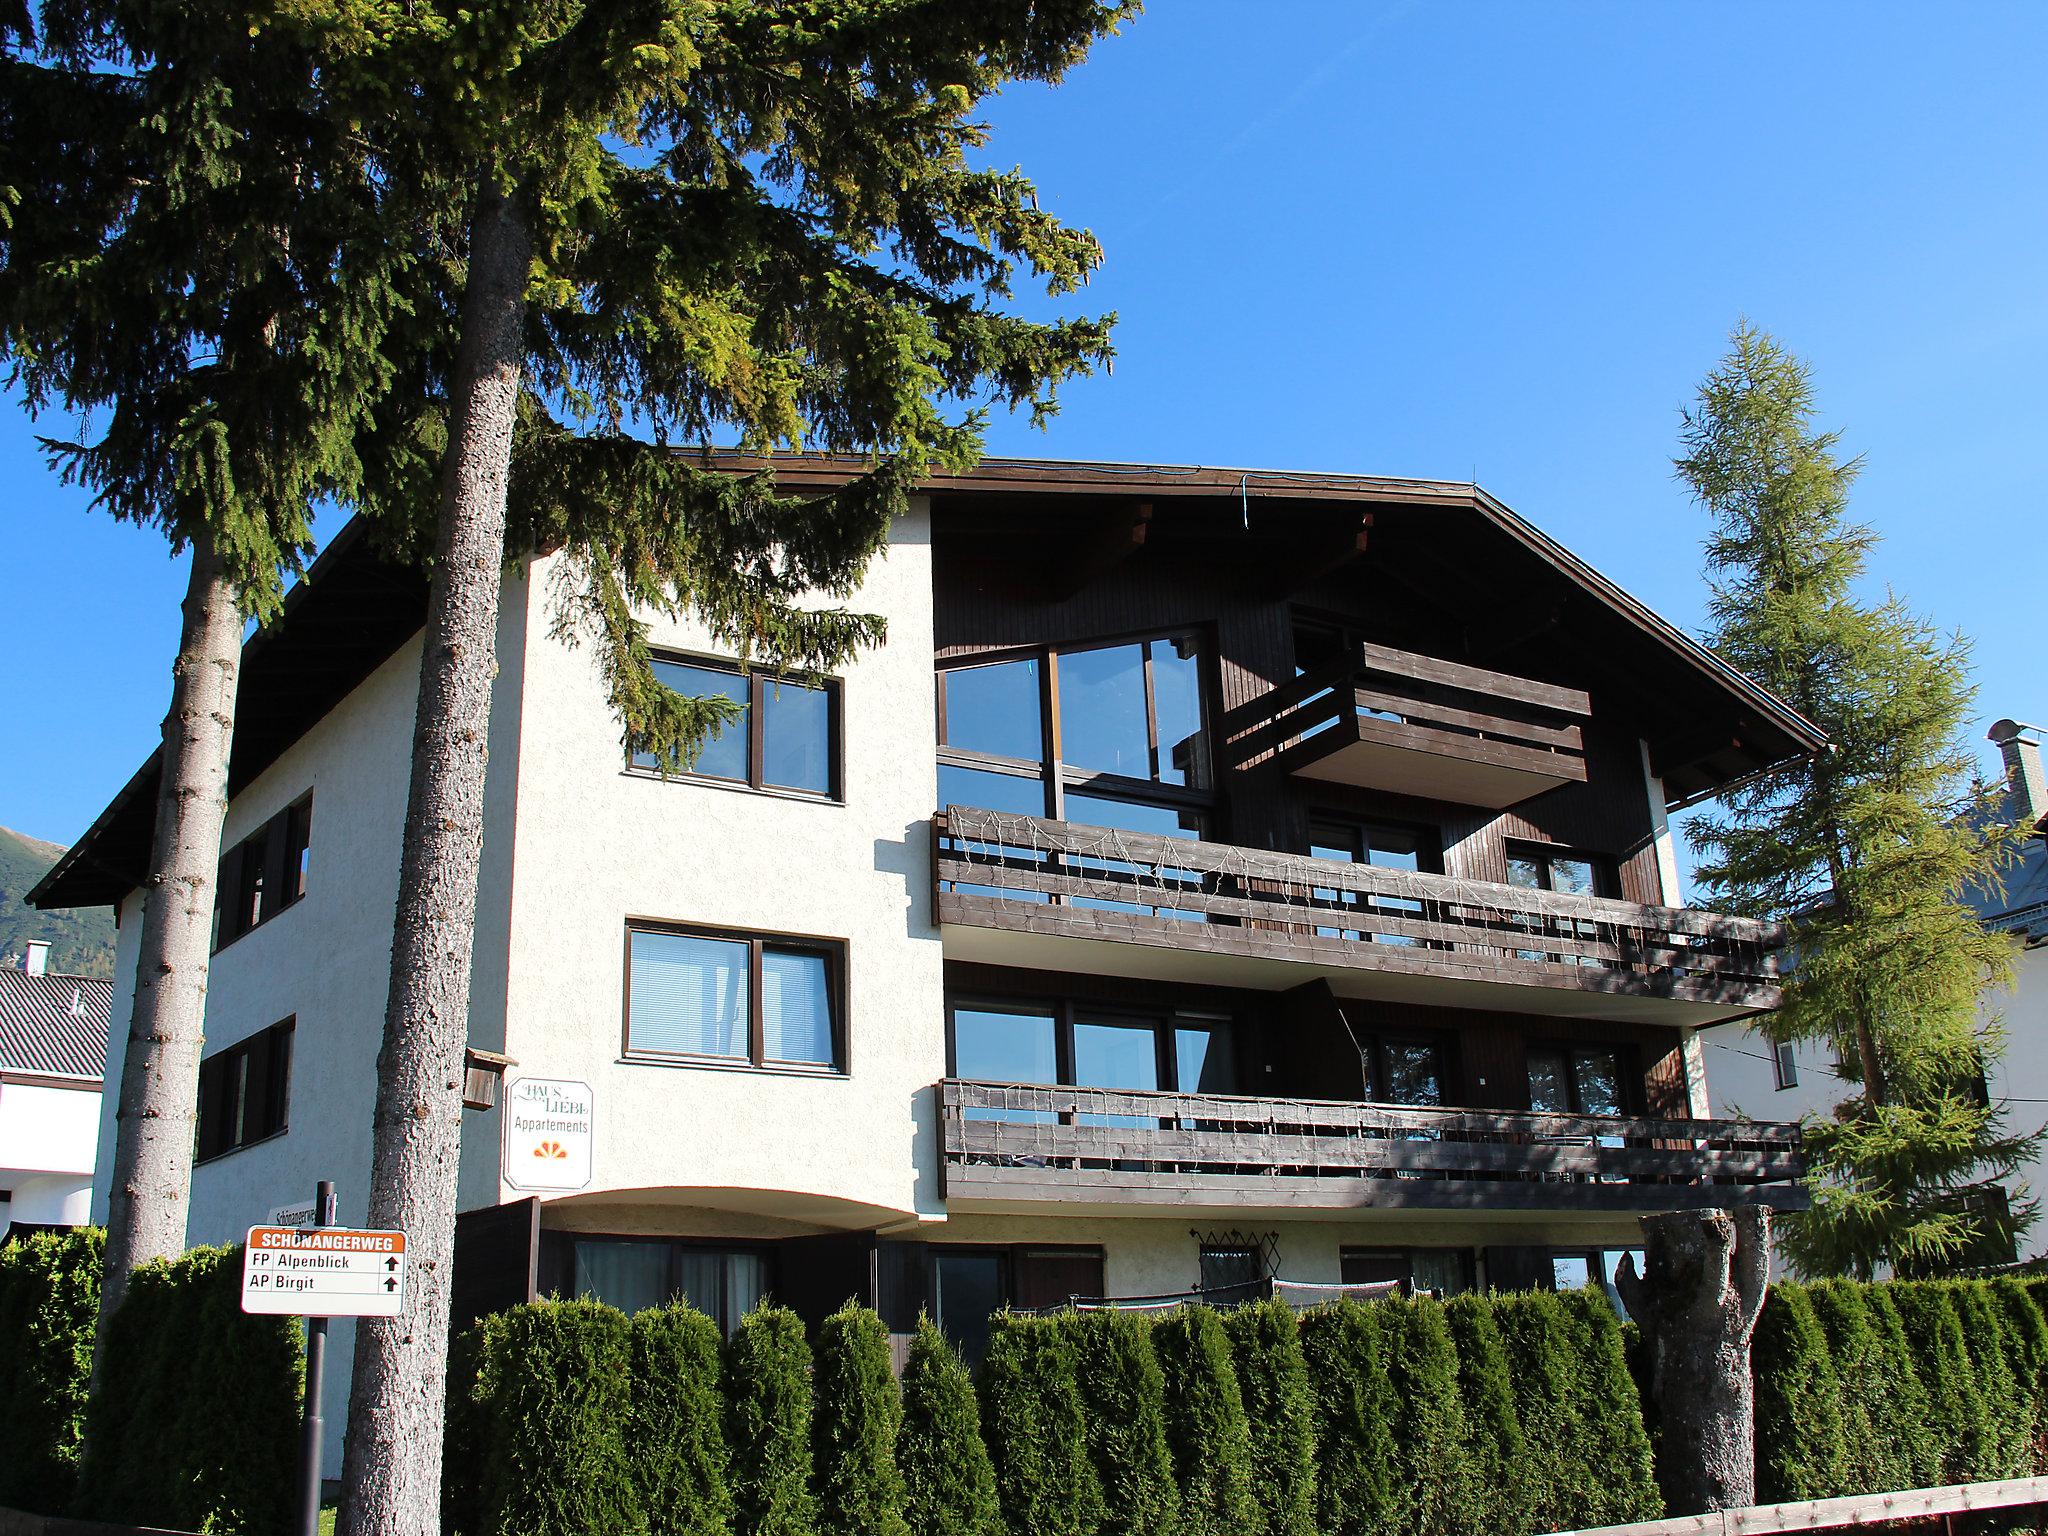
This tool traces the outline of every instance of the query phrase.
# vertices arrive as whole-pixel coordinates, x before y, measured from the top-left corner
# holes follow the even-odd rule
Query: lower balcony
[[[1008,1084],[948,1079],[938,1085],[944,1196],[952,1209],[1012,1210],[1055,1204],[1227,1210],[1281,1208],[1307,1212],[1434,1211],[1632,1214],[1749,1205],[1802,1210],[1807,1204],[1799,1127],[1790,1123],[1571,1115]]]
[[[949,960],[1283,991],[1320,977],[1340,996],[1564,1016],[1597,1016],[1685,1026],[1705,1025],[1771,1009],[1780,1003],[1775,952],[1784,939],[1782,926],[1698,910],[1660,907],[1074,824],[954,805],[935,819],[937,910]]]

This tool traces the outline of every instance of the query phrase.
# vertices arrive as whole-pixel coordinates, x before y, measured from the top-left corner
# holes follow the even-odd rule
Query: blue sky
[[[1108,262],[1081,302],[1121,313],[1114,375],[1074,387],[1049,433],[998,420],[992,452],[1473,478],[1686,628],[1700,624],[1702,517],[1670,474],[1679,410],[1744,314],[1812,360],[1826,419],[1866,461],[1854,511],[1883,534],[1872,577],[1976,641],[1981,705],[1972,740],[1998,715],[2048,721],[2041,629],[2042,510],[2048,483],[2048,91],[2048,6],[1851,4],[1239,3],[1160,0],[1056,90],[1022,89],[993,103],[994,159],[1025,166],[1051,208],[1102,237]],[[0,824],[59,842],[76,838],[154,743],[167,692],[182,581],[157,536],[91,516],[45,472],[24,416],[0,414],[0,519],[7,552],[0,629],[15,704],[0,759]]]

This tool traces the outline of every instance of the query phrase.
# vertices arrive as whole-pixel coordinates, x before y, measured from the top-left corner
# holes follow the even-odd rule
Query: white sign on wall
[[[527,1191],[575,1191],[591,1183],[594,1134],[594,1095],[589,1085],[579,1081],[523,1077],[507,1083],[503,1121],[503,1174],[506,1184]]]

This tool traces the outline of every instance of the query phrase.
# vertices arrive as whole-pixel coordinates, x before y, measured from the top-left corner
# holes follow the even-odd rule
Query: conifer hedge
[[[1389,1536],[1429,1536],[1479,1529],[1479,1492],[1467,1459],[1468,1428],[1459,1381],[1459,1360],[1444,1306],[1429,1299],[1378,1303],[1391,1387],[1399,1406],[1393,1427],[1400,1498]]]
[[[74,1506],[89,1518],[235,1536],[284,1530],[292,1511],[303,1366],[301,1326],[297,1318],[250,1316],[240,1311],[241,1248],[196,1248],[174,1261],[160,1261],[136,1270],[122,1305],[110,1323],[107,1379],[88,1410],[87,1451]]]
[[[1035,1536],[1093,1536],[1103,1517],[1102,1489],[1088,1452],[1072,1332],[1055,1319],[1005,1313],[994,1317],[980,1380],[983,1425],[994,1465],[1001,1508],[1011,1530]]]
[[[1252,1490],[1262,1518],[1257,1529],[1265,1536],[1315,1536],[1316,1460],[1314,1405],[1294,1311],[1280,1300],[1271,1298],[1231,1309],[1224,1320],[1250,1431]]]
[[[648,1536],[730,1536],[733,1513],[720,1381],[722,1342],[716,1323],[686,1305],[671,1305],[635,1313],[630,1323],[631,1409],[625,1440]]]
[[[73,1498],[86,1406],[92,1335],[99,1302],[104,1236],[98,1228],[79,1228],[63,1233],[39,1233],[0,1249],[0,1505],[45,1514],[62,1514]]]
[[[1164,1381],[1166,1431],[1180,1499],[1182,1530],[1189,1536],[1253,1536],[1261,1520],[1253,1498],[1250,1431],[1229,1342],[1219,1314],[1204,1305],[1180,1306],[1154,1325],[1153,1338]]]
[[[1463,1473],[1469,1480],[1468,1498],[1476,1528],[1514,1536],[1530,1529],[1526,1490],[1529,1475],[1528,1450],[1515,1409],[1506,1353],[1489,1298],[1468,1293],[1448,1300],[1443,1311],[1458,1358],[1458,1389],[1464,1417]]]
[[[1392,1426],[1397,1409],[1381,1343],[1379,1313],[1373,1308],[1346,1300],[1305,1313],[1300,1322],[1301,1342],[1316,1410],[1317,1478],[1317,1527],[1323,1536],[1376,1536],[1392,1523],[1398,1499]]]
[[[1813,1285],[1807,1292],[1833,1362],[1839,1387],[1844,1444],[1842,1493],[1867,1493],[1925,1485],[1938,1471],[1926,1427],[1926,1398],[1907,1355],[1895,1312],[1889,1313],[1889,1324],[1870,1300],[1872,1288],[1851,1282],[1827,1281]]]
[[[816,1347],[815,1379],[814,1458],[819,1536],[909,1536],[903,1514],[906,1492],[896,1460],[896,1442],[901,1420],[900,1394],[892,1371],[887,1333],[876,1313],[850,1303],[822,1322]]]
[[[1078,1384],[1087,1419],[1087,1444],[1103,1497],[1101,1536],[1173,1536],[1179,1529],[1179,1500],[1165,1424],[1165,1381],[1152,1344],[1150,1320],[1130,1311],[1101,1310],[1068,1313],[1063,1320],[1073,1336]]]
[[[1758,1497],[1768,1503],[1839,1496],[1848,1482],[1842,1386],[1806,1287],[1782,1282],[1771,1287],[1752,1339],[1752,1361],[1755,1380],[1756,1477]]]
[[[912,1536],[1000,1536],[1003,1530],[993,1467],[981,1430],[979,1407],[971,1377],[955,1351],[928,1317],[920,1317],[902,1378],[903,1422],[898,1434],[897,1455],[905,1486],[905,1517]]]
[[[1576,1404],[1588,1474],[1586,1506],[1572,1512],[1573,1522],[1617,1524],[1656,1519],[1664,1512],[1638,1395],[1629,1368],[1621,1324],[1604,1292],[1588,1286],[1562,1296],[1573,1350],[1581,1363]]]
[[[788,1309],[764,1305],[743,1318],[726,1350],[727,1416],[735,1531],[741,1536],[810,1536],[816,1524],[816,1506],[811,1486],[813,1397],[810,1352],[801,1320]]]

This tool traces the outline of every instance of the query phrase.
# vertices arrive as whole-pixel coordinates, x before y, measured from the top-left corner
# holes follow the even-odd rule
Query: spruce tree
[[[1478,1509],[1483,1500],[1465,1456],[1470,1435],[1459,1384],[1459,1361],[1443,1307],[1429,1300],[1379,1303],[1391,1387],[1400,1406],[1394,1425],[1397,1477],[1403,1493],[1399,1520],[1389,1528],[1399,1536],[1436,1536],[1484,1528]]]
[[[1263,1536],[1315,1536],[1315,1472],[1314,1405],[1294,1312],[1277,1297],[1233,1308],[1224,1318],[1250,1433],[1253,1496],[1261,1512]]]
[[[1386,1367],[1377,1312],[1350,1299],[1306,1312],[1300,1320],[1302,1349],[1316,1403],[1317,1484],[1317,1527],[1323,1536],[1376,1536],[1388,1528],[1399,1500],[1392,1426],[1397,1410]]]
[[[1470,1292],[1445,1302],[1444,1315],[1457,1351],[1459,1391],[1465,1419],[1464,1461],[1475,1513],[1485,1528],[1510,1536],[1530,1529],[1526,1490],[1530,1452],[1515,1412],[1511,1375],[1504,1344],[1495,1321],[1492,1299]]]
[[[717,1325],[702,1313],[685,1305],[673,1304],[639,1311],[630,1321],[632,1408],[626,1441],[648,1536],[729,1536],[732,1510],[720,1377],[722,1342]]]
[[[812,1359],[801,1320],[788,1309],[764,1305],[745,1316],[727,1347],[725,1365],[729,1475],[735,1536],[815,1536],[816,1504],[812,1490]]]
[[[1078,1384],[1087,1417],[1087,1441],[1104,1500],[1103,1536],[1174,1536],[1178,1531],[1178,1498],[1165,1424],[1165,1383],[1153,1346],[1149,1319],[1135,1313],[1108,1309],[1068,1312],[1060,1319],[1073,1336]]]
[[[912,1536],[1003,1536],[993,1464],[981,1432],[979,1407],[971,1378],[956,1352],[928,1316],[921,1316],[902,1378],[903,1418],[896,1449],[906,1491],[905,1518]]]
[[[873,1311],[850,1303],[821,1324],[815,1351],[814,1479],[817,1495],[819,1536],[909,1536],[903,1517],[906,1493],[896,1459],[896,1440],[903,1410],[892,1370],[886,1329]]]
[[[1153,1337],[1164,1380],[1167,1437],[1180,1497],[1182,1529],[1190,1536],[1255,1536],[1260,1517],[1253,1498],[1250,1432],[1228,1337],[1218,1314],[1204,1305],[1184,1305],[1154,1324]]]
[[[592,641],[626,740],[676,767],[731,710],[657,685],[642,617],[689,615],[750,665],[807,670],[837,666],[882,636],[879,619],[843,609],[921,475],[974,462],[991,406],[1048,415],[1059,384],[1108,360],[1106,320],[1025,321],[1004,308],[1020,274],[1069,295],[1100,262],[1098,243],[1044,211],[1022,172],[981,170],[978,105],[1005,84],[1056,80],[1133,8],[1126,0],[980,0],[972,5],[726,0],[610,7],[531,0],[373,3],[391,38],[364,73],[406,85],[350,126],[371,144],[384,191],[432,275],[404,375],[371,437],[380,471],[362,501],[433,557],[375,1113],[369,1219],[406,1228],[421,1263],[400,1324],[359,1328],[344,1470],[344,1536],[403,1536],[432,1518],[434,1466],[416,1447],[439,1436],[448,1296],[437,1282],[450,1254],[498,600],[506,554],[559,550],[566,632]],[[863,472],[823,498],[778,496],[771,468],[729,475],[698,450],[723,441],[764,457],[797,446],[847,453]]]
[[[1072,1336],[1054,1319],[1003,1312],[995,1317],[979,1378],[982,1418],[995,1470],[1000,1506],[1011,1530],[1022,1536],[1094,1536],[1104,1515],[1103,1492],[1088,1453],[1085,1408],[1080,1394]]]
[[[1895,594],[1877,602],[1858,592],[1877,535],[1848,519],[1848,495],[1859,465],[1838,456],[1838,434],[1818,430],[1810,369],[1771,337],[1745,324],[1685,415],[1679,474],[1714,519],[1705,557],[1712,590],[1709,644],[1827,733],[1829,750],[1775,767],[1726,794],[1719,812],[1690,823],[1699,880],[1728,911],[1797,923],[1797,963],[1766,1029],[1776,1039],[1826,1042],[1847,1066],[1858,1090],[1830,1115],[1810,1117],[1805,1129],[1814,1205],[1780,1225],[1782,1248],[1802,1275],[1926,1272],[2002,1249],[2033,1219],[2033,1204],[1968,1198],[1973,1187],[2008,1178],[2038,1138],[2009,1132],[2003,1107],[1981,1103],[1975,1088],[2002,1048],[1999,1032],[1978,1019],[1980,990],[2010,975],[2010,940],[1987,930],[1961,896],[1967,885],[1992,882],[2017,829],[1986,825],[1990,797],[1971,780],[1973,759],[1960,737],[1973,701],[1967,642],[1940,634]]]

